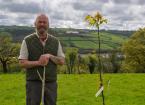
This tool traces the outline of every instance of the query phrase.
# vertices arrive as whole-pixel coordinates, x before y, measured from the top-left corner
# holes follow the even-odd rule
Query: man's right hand
[[[40,60],[34,61],[30,61],[27,59],[19,59],[19,64],[20,62],[21,67],[26,68],[30,68],[38,66],[46,66],[48,64],[50,57],[45,55],[41,55],[39,59]]]
[[[42,66],[46,66],[48,64],[49,60],[49,58],[44,55],[41,55],[38,61],[38,65]]]

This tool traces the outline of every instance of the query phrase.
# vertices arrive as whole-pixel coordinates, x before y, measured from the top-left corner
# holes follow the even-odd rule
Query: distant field
[[[65,37],[59,37],[60,40],[67,46],[72,46],[84,49],[97,49],[98,47],[98,40],[97,33],[95,32],[91,32],[89,33],[83,35],[85,36],[81,36],[80,34],[80,37],[78,33],[78,35],[74,35],[68,36],[70,35],[65,35]],[[127,36],[117,35],[104,32],[102,32],[100,33],[101,37],[101,48],[104,49],[115,49],[121,47],[122,43],[126,41],[128,38]]]
[[[79,75],[77,74],[75,75],[58,75],[58,104],[56,105],[102,105],[101,100],[102,102],[101,97],[96,98],[95,95],[98,89],[99,85],[99,75],[97,74],[89,75],[91,74],[83,74]],[[106,74],[104,75],[105,93],[106,105],[144,105],[145,103],[145,84],[144,82],[145,78],[145,74]],[[25,75],[23,74],[0,74],[0,105],[25,105]],[[110,84],[108,88],[107,84],[107,81],[110,80]]]
[[[51,28],[49,31],[49,33],[59,38],[63,44],[64,47],[76,47],[80,49],[97,49],[98,47],[98,43],[97,32],[96,32],[93,30],[79,29],[61,28]],[[111,49],[115,49],[121,47],[122,43],[126,40],[132,35],[134,31],[128,31],[110,30],[103,30],[100,32],[101,38],[101,49],[106,49],[104,50]],[[25,36],[30,34],[34,32],[35,31],[34,27],[20,26],[0,26],[0,33],[3,32],[7,32],[11,34],[9,35],[12,35],[14,42],[21,42]],[[69,31],[74,32],[79,32],[77,33],[66,33]]]

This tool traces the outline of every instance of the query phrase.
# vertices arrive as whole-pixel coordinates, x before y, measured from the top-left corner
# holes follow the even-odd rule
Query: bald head
[[[39,14],[36,18],[35,22],[35,26],[38,34],[40,35],[48,33],[47,32],[49,27],[49,23],[48,18],[45,14]]]
[[[35,22],[35,23],[40,19],[46,20],[48,23],[49,19],[48,21],[48,16],[45,14],[40,14],[38,15],[37,16]]]

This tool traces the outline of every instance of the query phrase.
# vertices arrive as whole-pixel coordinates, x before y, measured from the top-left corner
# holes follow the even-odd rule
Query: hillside
[[[51,28],[49,31],[49,33],[53,34],[55,36],[59,39],[60,39],[64,47],[76,47],[80,49],[97,49],[98,47],[98,43],[97,34],[94,30],[80,29],[75,29],[57,28]],[[101,30],[101,34],[100,32],[101,38],[101,48],[105,50],[112,50],[120,47],[125,40],[127,40],[130,35],[132,35],[133,31],[124,31],[110,30],[104,31],[106,30]],[[0,26],[0,32],[4,32],[2,31],[8,32],[12,35],[14,42],[21,42],[23,38],[27,35],[32,33],[33,31],[34,33],[34,27],[22,26]]]

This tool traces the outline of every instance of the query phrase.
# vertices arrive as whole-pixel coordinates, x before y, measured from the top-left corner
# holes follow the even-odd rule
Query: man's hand
[[[40,63],[44,66],[47,65],[47,64],[49,61],[50,60],[54,62],[56,64],[63,65],[65,63],[65,59],[62,57],[55,56],[50,54],[45,54],[41,55],[40,59],[42,56],[42,63]]]
[[[44,54],[40,56],[39,60],[35,61],[30,61],[26,59],[20,59],[19,61],[20,65],[24,68],[30,68],[38,66],[46,66],[48,63],[50,59],[52,61],[56,64],[63,65],[65,63],[65,59],[62,57],[55,56],[50,54]]]
[[[50,58],[50,54],[44,54],[42,55],[41,55],[38,61],[39,65],[42,66],[46,66],[48,63]]]
[[[65,61],[64,57],[55,56],[51,55],[50,58],[55,64],[62,65],[66,62]]]

